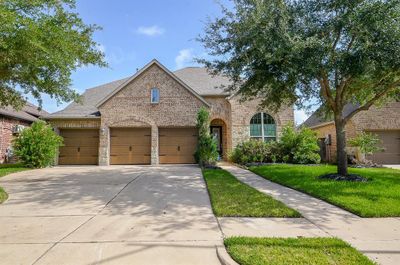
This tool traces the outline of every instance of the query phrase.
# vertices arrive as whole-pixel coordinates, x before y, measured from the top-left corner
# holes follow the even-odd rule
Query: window
[[[261,112],[262,113],[258,113],[253,116],[250,122],[250,137],[253,139],[262,140],[266,142],[269,141],[276,140],[276,125],[274,120],[269,114]]]
[[[151,103],[159,103],[159,99],[160,97],[159,93],[159,89],[157,88],[152,88],[151,91]]]

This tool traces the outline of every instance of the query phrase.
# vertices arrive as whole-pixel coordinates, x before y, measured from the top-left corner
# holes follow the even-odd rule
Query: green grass
[[[299,213],[292,209],[287,207],[283,203],[276,200],[239,181],[227,171],[218,169],[204,169],[203,173],[210,196],[213,210],[216,216],[221,217],[300,217]]]
[[[336,167],[329,165],[310,166],[298,165],[268,165],[257,167],[251,167],[250,170],[259,175],[274,182],[287,186],[306,193],[338,206],[362,217],[396,217],[400,216],[400,170],[381,168],[357,169],[353,168],[349,168],[349,172],[361,175],[369,179],[367,183],[357,182],[326,180],[318,179],[318,176],[329,173],[336,172]]]
[[[333,265],[339,264],[342,265],[370,265],[375,264],[362,254],[340,239],[332,238],[260,238],[238,237],[224,239],[224,242],[228,252],[235,261],[242,265]]]
[[[0,164],[0,177],[2,177],[9,174],[21,171],[28,170],[28,169],[24,167],[20,164]],[[0,189],[0,203],[4,202],[8,197],[7,193],[5,191],[1,186]]]

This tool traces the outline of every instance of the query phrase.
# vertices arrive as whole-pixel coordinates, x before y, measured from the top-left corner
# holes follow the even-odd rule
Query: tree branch
[[[361,111],[365,111],[369,109],[375,102],[386,94],[391,90],[395,88],[399,85],[400,85],[400,80],[396,82],[395,82],[382,91],[378,93],[371,99],[365,103],[365,104],[354,110],[342,120],[346,123],[353,117],[353,116]]]
[[[334,111],[335,113],[337,109],[335,103],[331,93],[329,84],[328,79],[326,73],[323,72],[325,71],[321,71],[321,76],[322,76],[319,80],[319,81],[321,88],[321,94],[323,98],[324,98]]]

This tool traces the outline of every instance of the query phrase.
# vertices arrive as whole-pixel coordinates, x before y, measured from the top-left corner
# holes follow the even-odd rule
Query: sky
[[[91,66],[80,68],[72,74],[72,88],[81,93],[89,88],[129,76],[155,58],[172,71],[189,66],[196,66],[193,57],[206,57],[207,53],[200,43],[195,40],[203,31],[208,17],[213,18],[221,15],[220,6],[216,0],[113,0],[77,0],[76,10],[85,23],[98,25],[102,27],[101,31],[94,32],[94,39],[98,44],[98,49],[105,53],[105,58],[109,65],[108,69]],[[43,108],[50,113],[63,109],[68,103],[57,105],[56,101],[45,95],[43,101]],[[307,116],[304,112],[295,110],[296,124],[301,123]],[[230,5],[228,1],[220,0],[219,2]],[[30,96],[30,101],[37,103]]]

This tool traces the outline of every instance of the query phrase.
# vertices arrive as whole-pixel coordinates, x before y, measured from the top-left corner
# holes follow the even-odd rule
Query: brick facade
[[[280,137],[283,126],[290,124],[294,124],[294,111],[292,106],[287,107],[283,107],[279,112],[275,113],[266,109],[261,109],[259,106],[259,101],[255,100],[252,101],[240,102],[239,98],[234,97],[229,100],[231,105],[232,129],[232,145],[233,147],[242,142],[250,138],[250,121],[253,116],[257,113],[262,111],[269,114],[275,120],[277,133],[277,140]]]
[[[101,117],[96,120],[52,120],[53,126],[60,128],[100,128],[99,153],[99,165],[109,165],[110,155],[110,129],[114,127],[146,127],[151,128],[151,164],[155,165],[159,163],[158,144],[158,134],[159,128],[168,127],[195,127],[198,110],[203,106],[210,108],[211,124],[223,126],[223,155],[225,159],[234,146],[250,137],[250,120],[259,110],[257,101],[240,103],[238,98],[219,95],[199,97],[194,94],[186,87],[157,64],[152,64],[117,92],[98,106]],[[288,123],[294,123],[293,107],[287,107],[276,113],[265,111],[275,119],[277,126],[277,134],[279,138],[282,127]],[[160,92],[160,101],[156,104],[150,103],[151,91],[155,86]]]
[[[12,132],[13,126],[18,125],[29,126],[30,124],[29,122],[23,121],[2,116],[0,118],[0,164],[5,162],[6,156],[6,152],[7,148],[11,147],[14,136]]]
[[[140,75],[133,80],[111,98],[101,105],[99,108],[101,115],[101,128],[107,131],[113,127],[151,127],[152,135],[151,160],[153,164],[158,164],[158,127],[196,127],[196,116],[199,108],[206,105],[156,64],[152,65]],[[104,134],[100,133],[99,165],[109,165],[109,148],[110,142],[109,133]],[[160,101],[156,104],[150,103],[151,89],[155,87],[160,90]]]

